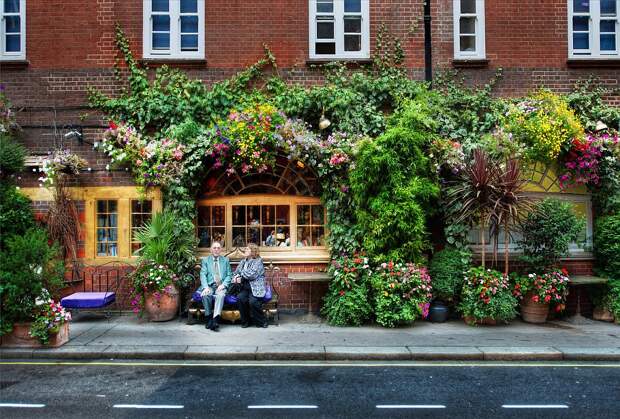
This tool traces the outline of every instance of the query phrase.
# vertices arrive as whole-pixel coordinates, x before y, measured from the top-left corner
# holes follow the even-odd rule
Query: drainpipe
[[[432,72],[432,59],[431,26],[431,0],[424,0],[424,41],[425,63],[425,80],[431,83],[432,88],[432,81],[433,77]]]

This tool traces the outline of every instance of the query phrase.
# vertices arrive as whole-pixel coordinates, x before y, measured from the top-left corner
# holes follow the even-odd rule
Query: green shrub
[[[470,267],[472,256],[469,251],[452,248],[447,248],[436,253],[431,260],[429,267],[429,273],[432,279],[433,293],[434,297],[447,302],[453,301],[460,294],[464,279],[464,274]]]
[[[4,178],[11,175],[19,172],[23,170],[26,151],[24,147],[5,134],[0,134],[0,178]]]
[[[594,249],[598,271],[599,274],[616,279],[620,279],[620,214],[601,217],[596,221],[594,236]]]
[[[13,323],[32,320],[35,299],[41,295],[43,288],[47,289],[51,295],[55,295],[63,284],[63,278],[64,270],[63,263],[59,258],[59,248],[56,244],[49,246],[47,233],[42,228],[33,228],[21,235],[10,236],[6,241],[6,249],[0,252],[0,300],[2,316],[0,318],[0,334],[9,333],[12,329]]]
[[[533,272],[542,272],[548,268],[555,267],[560,259],[568,254],[570,244],[577,241],[585,225],[585,220],[574,213],[571,203],[548,198],[537,203],[534,207],[533,211],[528,214],[522,222],[520,227],[522,238],[519,245],[523,252],[522,260],[527,263]]]
[[[16,189],[13,185],[7,184],[0,184],[0,250],[4,249],[6,241],[11,237],[15,235],[21,235],[27,230],[34,227],[34,219],[30,200]]]
[[[369,302],[368,279],[369,268],[367,258],[362,254],[355,254],[351,257],[345,256],[333,259],[328,272],[333,276],[328,292],[324,298],[324,303],[321,312],[327,319],[330,324],[338,326],[359,326],[368,320],[372,312],[372,308]]]
[[[489,318],[494,320],[507,322],[515,317],[517,313],[516,308],[518,301],[513,294],[507,278],[500,272],[480,267],[476,267],[469,270],[466,274],[461,295],[461,301],[458,308],[464,317],[471,318],[470,324],[474,322]]]
[[[603,306],[607,309],[612,312],[616,320],[616,322],[620,322],[620,279],[615,280],[611,280],[607,285],[608,290],[603,300]]]

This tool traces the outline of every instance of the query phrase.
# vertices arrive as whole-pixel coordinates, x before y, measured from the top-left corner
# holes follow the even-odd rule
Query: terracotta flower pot
[[[163,292],[159,293],[159,299],[152,293],[145,296],[145,310],[149,320],[155,322],[172,320],[177,314],[179,306],[179,293],[177,287],[172,284],[170,292]]]
[[[524,297],[520,305],[521,309],[521,314],[522,318],[525,322],[532,323],[545,323],[547,319],[549,312],[549,303],[542,303],[533,301],[532,298],[533,294],[527,293]]]
[[[69,322],[64,322],[59,328],[58,333],[50,335],[49,343],[46,345],[41,344],[37,338],[30,336],[29,332],[30,332],[31,323],[28,322],[24,323],[17,323],[13,325],[13,331],[6,335],[2,336],[2,346],[9,348],[37,348],[58,347],[63,345],[69,341]]]
[[[597,307],[593,309],[593,319],[595,320],[609,322],[613,322],[614,320],[614,316],[610,311],[603,308]]]

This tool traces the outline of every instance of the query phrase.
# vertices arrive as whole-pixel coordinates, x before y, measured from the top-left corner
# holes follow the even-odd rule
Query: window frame
[[[170,32],[170,48],[167,50],[154,50],[152,47],[152,16],[158,14],[152,12],[152,0],[143,0],[143,58],[147,59],[168,60],[200,60],[205,59],[205,0],[197,0],[198,32],[198,51],[181,51],[181,15],[187,15],[180,12],[180,0],[169,0]],[[196,15],[192,12],[191,15]]]
[[[454,59],[486,59],[486,47],[485,24],[485,0],[475,0],[476,8],[476,13],[461,13],[461,0],[453,0],[453,39]],[[460,30],[460,17],[475,17],[475,40],[476,50],[472,52],[460,50],[460,39],[461,35]]]
[[[573,12],[573,0],[567,0],[567,10],[568,18],[567,27],[568,55],[569,59],[587,59],[606,60],[613,59],[615,60],[620,59],[620,0],[616,0],[615,32],[616,36],[616,47],[615,51],[608,51],[602,52],[600,49],[600,34],[601,36],[600,26],[601,20],[613,20],[604,16],[602,17],[600,13],[600,0],[590,0],[590,7],[589,12]],[[583,49],[575,50],[573,46],[573,17],[578,17],[580,16],[589,17],[588,37],[589,43],[589,49]]]
[[[0,61],[22,60],[26,60],[26,0],[19,0],[19,13],[14,13],[6,14],[4,8],[4,0],[0,1]],[[6,16],[20,16],[20,52],[8,52],[5,50],[6,46],[6,35],[5,31],[6,23]]]
[[[317,0],[308,0],[309,14],[309,58],[319,60],[325,59],[329,60],[348,59],[354,60],[359,59],[370,59],[370,13],[369,0],[361,0],[361,11],[358,13],[344,13],[344,0],[334,0],[334,7],[333,11],[334,19],[334,40],[336,49],[334,54],[316,54],[316,42],[320,41],[317,37],[316,28],[317,6]],[[359,15],[361,18],[361,47],[360,51],[350,51],[348,52],[344,50],[344,18],[351,15]]]
[[[225,244],[223,248],[224,252],[232,252],[237,248],[232,245],[233,206],[242,205],[246,206],[275,205],[286,205],[290,206],[289,219],[291,246],[285,247],[263,246],[259,242],[259,248],[262,255],[274,260],[280,259],[285,260],[306,259],[310,258],[324,260],[329,260],[328,245],[318,246],[309,246],[297,247],[297,207],[303,205],[322,205],[324,212],[324,235],[326,240],[329,235],[329,231],[327,227],[327,216],[326,209],[319,197],[294,196],[263,194],[246,194],[248,195],[224,196],[197,200],[196,206],[225,206]],[[209,248],[202,247],[197,250],[202,254],[209,254]],[[199,233],[196,219],[196,235]]]

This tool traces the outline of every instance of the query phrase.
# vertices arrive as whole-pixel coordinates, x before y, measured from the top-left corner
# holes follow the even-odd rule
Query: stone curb
[[[620,347],[598,348],[568,347],[466,347],[376,346],[252,346],[199,346],[169,345],[153,346],[131,345],[86,345],[84,346],[66,346],[52,349],[0,348],[0,360],[34,359],[105,360],[119,359],[166,360],[274,361],[468,361],[605,361],[620,362]]]

